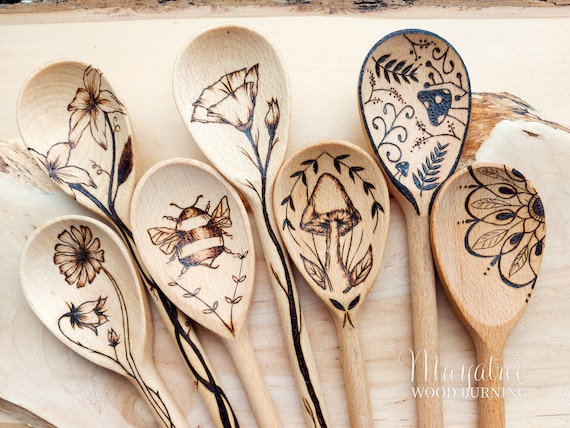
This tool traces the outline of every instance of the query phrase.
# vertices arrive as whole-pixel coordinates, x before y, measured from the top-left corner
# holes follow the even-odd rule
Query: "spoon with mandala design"
[[[259,426],[279,428],[281,424],[249,339],[246,318],[253,290],[255,267],[255,255],[251,230],[247,213],[236,191],[212,168],[199,161],[181,158],[168,160],[155,165],[144,174],[134,192],[131,209],[133,233],[142,258],[150,272],[169,299],[184,313],[222,338],[233,360],[257,420]]]
[[[198,390],[216,426],[227,428],[239,425],[224,392],[219,386],[205,354],[187,316],[175,308],[153,281],[140,262],[129,224],[130,202],[135,183],[134,141],[126,107],[115,89],[103,73],[93,66],[79,62],[62,60],[49,63],[39,69],[28,78],[20,93],[17,108],[17,120],[22,139],[36,162],[61,189],[84,206],[107,219],[113,224],[131,252],[148,291],[174,339],[192,376],[199,385]]]
[[[360,112],[366,133],[388,180],[389,188],[403,210],[407,225],[412,313],[415,358],[419,361],[415,382],[419,391],[436,390],[438,386],[437,376],[430,376],[432,362],[438,358],[438,326],[435,272],[430,246],[429,218],[434,198],[443,183],[455,170],[467,131],[471,105],[470,83],[463,61],[453,47],[437,35],[423,30],[402,30],[388,35],[375,44],[366,57],[360,72],[358,88]],[[443,427],[442,399],[435,394],[421,394],[416,397],[419,427]]]
[[[292,259],[313,290],[326,304],[334,318],[339,339],[351,425],[357,427],[374,427],[374,422],[357,315],[378,274],[387,238],[390,205],[387,185],[374,159],[355,145],[342,141],[324,141],[304,146],[289,157],[279,172],[274,191],[274,204],[277,221],[282,224],[281,235]]]
[[[98,221],[84,216],[67,216],[57,218],[36,229],[27,241],[21,256],[20,271],[21,285],[25,296],[33,311],[49,330],[66,345],[80,355],[94,363],[124,376],[131,381],[148,403],[161,425],[165,427],[187,427],[187,422],[155,369],[152,352],[153,337],[149,309],[138,274],[131,261],[130,254],[124,244],[112,229]]]
[[[290,91],[287,73],[279,54],[267,39],[258,33],[246,27],[234,25],[223,25],[210,28],[198,34],[183,47],[175,62],[173,74],[173,92],[178,109],[195,142],[210,161],[237,189],[247,201],[255,219],[281,322],[291,365],[301,399],[307,424],[323,428],[328,424],[323,393],[321,389],[307,329],[304,325],[292,271],[273,216],[272,193],[276,175],[286,153],[290,119]]]
[[[508,337],[525,310],[535,286],[545,247],[545,213],[541,198],[532,185],[519,171],[502,164],[481,163],[470,166],[457,173],[445,183],[434,202],[431,220],[432,245],[438,272],[444,288],[452,303],[458,317],[469,331],[475,345],[478,366],[479,426],[483,428],[499,428],[505,426],[502,353]]]

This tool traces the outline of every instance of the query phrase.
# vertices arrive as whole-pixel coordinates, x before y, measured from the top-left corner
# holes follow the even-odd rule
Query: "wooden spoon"
[[[214,165],[240,192],[247,199],[257,225],[281,320],[287,348],[304,409],[308,426],[327,427],[327,417],[324,410],[325,401],[320,386],[308,334],[308,329],[304,328],[295,284],[286,253],[283,247],[273,215],[272,193],[275,177],[286,153],[290,116],[290,96],[288,77],[279,55],[271,44],[261,35],[245,27],[229,25],[213,27],[199,34],[184,46],[175,63],[173,77],[174,97],[183,120],[199,147]]]
[[[255,269],[255,256],[252,236],[248,216],[238,194],[217,172],[202,162],[186,159],[173,159],[156,164],[141,178],[133,196],[131,214],[134,236],[142,258],[152,275],[168,298],[181,310],[191,318],[220,336],[231,354],[257,419],[259,426],[280,428],[281,424],[252,348],[245,323],[253,289]]]
[[[151,407],[163,427],[187,427],[187,423],[159,376],[154,365],[152,354],[152,325],[149,310],[138,275],[131,261],[129,252],[113,230],[98,221],[82,216],[63,216],[55,219],[36,229],[27,242],[21,255],[20,272],[21,283],[25,297],[38,317],[55,336],[76,352],[90,361],[126,377],[135,385]]]
[[[359,78],[359,104],[363,123],[371,143],[389,181],[390,190],[401,206],[407,223],[415,356],[417,362],[415,380],[419,393],[417,401],[419,426],[432,428],[444,425],[441,399],[434,392],[438,385],[437,374],[433,373],[438,356],[438,327],[435,274],[429,240],[429,217],[434,197],[443,183],[455,169],[463,146],[471,109],[470,83],[463,62],[453,47],[436,35],[422,30],[404,30],[390,34],[378,42],[369,52],[363,64]],[[426,393],[433,398],[426,398]]]
[[[341,141],[325,141],[304,146],[289,157],[279,172],[274,193],[275,214],[279,223],[283,225],[281,232],[282,238],[294,262],[315,293],[326,303],[334,318],[339,339],[351,422],[352,427],[374,427],[374,421],[359,330],[356,317],[368,292],[376,280],[384,250],[388,230],[390,201],[386,183],[375,161],[365,152],[352,144]]]
[[[501,164],[482,163],[470,166],[455,174],[442,188],[434,203],[431,221],[432,245],[439,276],[458,316],[472,336],[475,346],[480,379],[475,396],[479,397],[479,426],[487,428],[505,427],[502,353],[506,340],[527,306],[536,282],[544,251],[546,229],[544,209],[541,199],[532,185],[519,171]]]
[[[132,132],[125,105],[116,91],[100,70],[84,63],[72,61],[58,61],[47,64],[31,75],[22,87],[17,106],[17,119],[22,138],[38,164],[61,189],[74,198],[81,204],[108,219],[113,223],[131,252],[148,290],[174,339],[193,377],[199,385],[198,390],[216,426],[231,427],[238,423],[225,395],[217,383],[209,362],[186,315],[171,308],[171,304],[144,269],[139,261],[129,224],[130,202],[135,182],[135,164]]]

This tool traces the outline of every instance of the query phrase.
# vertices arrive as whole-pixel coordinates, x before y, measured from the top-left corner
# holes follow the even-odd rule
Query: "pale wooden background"
[[[544,7],[465,8],[421,6],[398,8],[395,1],[379,12],[357,13],[350,3],[321,2],[317,5],[276,7],[277,1],[267,8],[249,5],[184,7],[177,1],[160,7],[150,2],[132,2],[128,8],[109,1],[104,8],[82,9],[96,2],[71,2],[45,6],[45,13],[28,13],[32,6],[18,5],[0,8],[0,37],[0,140],[19,136],[14,112],[18,91],[28,75],[45,62],[66,56],[91,63],[105,71],[126,101],[137,138],[137,172],[139,176],[154,163],[177,155],[206,160],[186,132],[171,95],[171,67],[181,46],[193,34],[210,25],[227,22],[248,24],[269,37],[282,53],[290,73],[293,101],[293,113],[289,152],[313,140],[329,138],[348,140],[368,149],[358,115],[356,92],[357,75],[366,53],[377,40],[395,29],[416,27],[436,32],[451,42],[461,54],[469,70],[473,91],[510,92],[529,102],[543,116],[561,124],[570,124],[570,9],[545,2],[523,2]],[[507,344],[504,360],[514,366],[525,366],[525,377],[518,386],[527,387],[528,398],[507,400],[507,427],[561,427],[570,424],[570,329],[568,280],[570,267],[564,256],[570,238],[564,234],[549,239],[542,275],[529,307]],[[415,409],[409,388],[409,368],[397,360],[411,345],[404,225],[398,206],[394,203],[391,230],[379,279],[362,310],[361,321],[377,426],[413,426]],[[281,369],[284,357],[265,269],[261,259],[258,264],[258,283],[251,307],[250,333],[286,427],[302,426],[303,420],[294,396],[295,390],[286,369]],[[348,426],[334,324],[326,311],[298,276],[298,282],[329,410],[340,426]],[[443,362],[457,368],[474,362],[472,345],[440,291],[440,333]],[[252,426],[252,418],[221,343],[201,330],[215,368],[243,416],[243,426]],[[474,401],[456,398],[444,400],[447,426],[476,427],[476,409]],[[158,324],[157,352],[168,345]],[[176,381],[167,361],[160,367],[167,378]],[[0,424],[13,424],[15,420],[0,415]],[[187,411],[200,415],[199,403]],[[196,418],[207,427],[207,417]],[[12,282],[1,287],[18,287]],[[8,326],[0,326],[1,336]]]

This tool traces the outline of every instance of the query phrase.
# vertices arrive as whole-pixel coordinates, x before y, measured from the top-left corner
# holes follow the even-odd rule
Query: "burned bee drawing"
[[[153,244],[158,246],[163,253],[171,255],[169,263],[177,259],[183,267],[180,274],[181,277],[191,266],[204,266],[215,270],[219,266],[214,264],[215,259],[224,252],[230,254],[237,255],[225,246],[224,237],[233,237],[225,229],[230,228],[232,224],[227,196],[223,196],[219,203],[213,211],[209,214],[210,201],[203,210],[195,206],[204,195],[199,195],[193,205],[185,208],[173,203],[169,204],[181,210],[179,217],[163,216],[168,220],[174,222],[174,227],[154,227],[147,230]]]

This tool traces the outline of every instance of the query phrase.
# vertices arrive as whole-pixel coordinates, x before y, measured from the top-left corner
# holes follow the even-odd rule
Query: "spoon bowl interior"
[[[483,336],[500,331],[506,338],[526,307],[535,286],[544,251],[545,239],[545,215],[541,199],[532,185],[520,172],[504,165],[483,163],[474,165],[460,171],[445,184],[436,200],[431,220],[432,245],[436,263],[443,285],[461,317],[470,329]]]
[[[212,168],[201,162],[188,159],[173,159],[156,164],[141,178],[133,196],[131,210],[131,220],[135,241],[148,270],[166,295],[176,306],[191,318],[223,337],[232,338],[243,326],[251,298],[255,273],[255,255],[248,215],[236,191]]]

